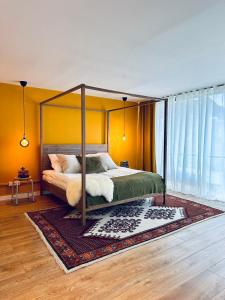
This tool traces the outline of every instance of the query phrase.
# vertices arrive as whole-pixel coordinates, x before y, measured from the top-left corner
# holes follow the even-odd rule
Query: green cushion
[[[105,170],[102,165],[100,158],[100,157],[95,156],[97,157],[86,157],[86,172],[87,174],[94,173],[98,173],[105,172]],[[82,165],[82,156],[77,156],[77,158],[80,164]]]

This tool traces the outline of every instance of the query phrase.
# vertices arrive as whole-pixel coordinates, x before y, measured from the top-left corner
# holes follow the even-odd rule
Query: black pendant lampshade
[[[24,126],[23,137],[20,141],[20,146],[24,147],[28,147],[29,146],[29,142],[27,138],[26,137],[26,131],[25,133],[26,126],[26,122],[25,107],[25,98],[24,100],[25,96],[24,89],[26,87],[27,83],[27,81],[20,81],[20,85],[22,86],[23,90],[23,103],[22,101],[23,105],[23,122]]]

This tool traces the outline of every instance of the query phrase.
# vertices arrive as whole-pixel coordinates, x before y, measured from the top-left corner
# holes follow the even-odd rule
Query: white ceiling
[[[0,82],[14,83],[19,80],[27,80],[31,86],[60,90],[64,90],[82,82],[96,86],[157,96],[161,96],[191,89],[225,82],[225,1],[208,0],[42,0],[0,0]]]

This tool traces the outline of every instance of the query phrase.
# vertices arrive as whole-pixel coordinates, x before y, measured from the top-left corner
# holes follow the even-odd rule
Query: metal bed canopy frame
[[[43,128],[42,124],[43,120],[43,106],[52,106],[62,108],[81,110],[81,147],[82,163],[81,167],[82,177],[82,193],[81,202],[82,224],[85,225],[86,223],[86,214],[87,210],[86,205],[86,111],[93,111],[97,112],[106,113],[107,117],[107,149],[109,152],[110,138],[110,114],[111,112],[135,107],[139,107],[151,104],[151,103],[164,102],[164,130],[163,153],[163,174],[162,178],[165,185],[165,189],[163,193],[163,204],[165,204],[166,185],[167,163],[167,126],[168,104],[168,98],[159,98],[155,97],[124,92],[91,86],[85,84],[81,84],[74,87],[41,102],[40,103],[40,153],[42,158],[43,144]],[[113,94],[118,94],[133,97],[140,99],[144,99],[145,101],[137,103],[133,105],[107,110],[96,109],[86,108],[86,90],[91,90]],[[65,106],[58,104],[49,104],[54,100],[60,98],[76,91],[80,91],[81,99],[81,107],[78,107],[69,105]]]

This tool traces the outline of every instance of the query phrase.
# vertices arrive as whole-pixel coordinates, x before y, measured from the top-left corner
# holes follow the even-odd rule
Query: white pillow
[[[102,165],[105,170],[108,170],[117,168],[117,166],[109,154],[110,153],[105,152],[104,153],[88,154],[86,155],[89,156],[99,156],[101,160]]]
[[[63,173],[79,173],[81,169],[81,167],[75,155],[71,155],[57,154],[57,156],[59,160]]]
[[[61,167],[60,162],[56,154],[48,154],[49,160],[50,158],[51,165],[54,171],[55,170],[57,172],[62,172],[62,168]]]
[[[99,152],[100,156],[103,166],[106,166],[108,170],[113,169],[114,169],[118,168],[114,161],[112,159],[110,155],[108,154],[110,153],[105,152],[107,153],[100,153]]]

